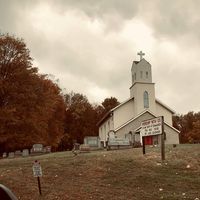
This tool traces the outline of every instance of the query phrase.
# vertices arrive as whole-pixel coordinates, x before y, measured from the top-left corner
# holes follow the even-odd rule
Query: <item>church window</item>
[[[144,72],[140,71],[140,76],[141,80],[143,77],[143,73]]]
[[[135,77],[135,81],[136,79],[136,73],[134,75]]]
[[[110,121],[108,121],[108,130],[110,130]]]
[[[148,78],[148,72],[146,70],[146,78]]]
[[[144,97],[144,108],[149,108],[149,96],[147,91],[145,91],[144,94],[143,99]]]

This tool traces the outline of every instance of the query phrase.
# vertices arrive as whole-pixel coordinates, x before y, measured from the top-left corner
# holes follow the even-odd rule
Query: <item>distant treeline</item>
[[[173,116],[173,126],[179,130],[180,130],[180,142],[183,143],[200,143],[200,112],[195,113],[193,112],[188,112],[187,114],[183,115],[177,115]]]
[[[0,37],[0,153],[17,150],[25,148],[31,148],[33,144],[38,143],[45,145],[51,145],[54,150],[64,150],[71,149],[74,142],[82,143],[84,136],[98,135],[98,130],[97,123],[102,117],[106,113],[111,109],[119,104],[118,100],[114,97],[107,98],[99,105],[90,103],[85,95],[77,93],[71,92],[67,94],[63,94],[57,82],[48,75],[39,74],[37,68],[33,66],[32,59],[28,48],[23,40],[7,34],[1,34]],[[182,143],[199,141],[200,137],[200,113],[189,112],[187,115],[175,116],[173,120],[175,127],[181,130],[180,138]]]

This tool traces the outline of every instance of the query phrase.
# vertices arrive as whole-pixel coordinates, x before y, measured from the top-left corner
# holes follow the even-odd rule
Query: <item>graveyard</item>
[[[200,145],[177,145],[175,148],[171,145],[166,146],[166,160],[162,162],[160,156],[160,147],[146,147],[146,155],[142,155],[142,148],[137,148],[113,150],[108,151],[104,150],[92,151],[75,155],[70,151],[23,157],[5,158],[0,160],[0,176],[1,184],[6,185],[16,196],[20,200],[57,200],[65,200],[112,199],[117,200],[138,199],[142,200],[148,199],[152,199],[156,200],[160,199],[171,200],[183,199],[192,200],[200,200]],[[42,169],[41,185],[42,195],[39,195],[37,183],[37,179],[33,176],[32,165],[35,160],[40,161]]]

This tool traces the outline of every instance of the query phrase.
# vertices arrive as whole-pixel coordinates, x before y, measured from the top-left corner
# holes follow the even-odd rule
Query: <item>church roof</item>
[[[139,63],[142,61],[144,61],[148,63],[149,65],[150,63],[145,59],[143,58],[139,61],[133,61],[133,63],[137,65]]]
[[[113,111],[117,109],[131,100],[135,98],[133,97],[131,98],[130,98],[126,100],[117,106],[110,110]]]
[[[136,84],[156,84],[154,83],[142,82],[134,82],[133,85],[128,89],[130,89]]]
[[[104,122],[105,120],[106,122],[106,119],[112,115],[113,111],[117,109],[125,104],[131,100],[135,99],[134,98],[130,98],[126,100],[120,104],[109,111],[107,112],[97,124],[97,126],[98,126]],[[160,104],[160,105],[169,111],[173,114],[175,114],[175,111],[168,106],[162,102],[160,100],[156,99],[156,103]],[[147,111],[152,114],[150,111],[146,110],[144,111],[140,114],[137,116],[135,117],[137,118],[138,117]],[[130,121],[134,120],[135,118],[131,118],[133,119],[130,119]],[[125,123],[126,124],[127,123],[129,123],[129,121]],[[123,125],[120,126],[120,127],[124,125],[123,123]]]
[[[156,102],[161,105],[161,106],[165,108],[173,114],[175,114],[175,111],[165,104],[156,98]]]
[[[112,115],[113,111],[117,109],[131,100],[135,98],[130,98],[126,100],[120,104],[109,111],[107,112],[97,124],[98,126],[104,122],[108,117]]]
[[[156,115],[151,112],[152,111],[146,110],[144,111],[143,112],[139,114],[135,117],[129,120],[123,124],[119,127],[114,130],[115,132],[119,130],[135,120],[147,112],[154,117],[156,117]],[[177,132],[179,133],[181,132],[166,122],[163,123],[165,124]],[[141,128],[139,127],[135,130],[139,130]]]
[[[100,126],[112,113],[111,109],[110,111],[109,111],[97,122],[97,126]]]

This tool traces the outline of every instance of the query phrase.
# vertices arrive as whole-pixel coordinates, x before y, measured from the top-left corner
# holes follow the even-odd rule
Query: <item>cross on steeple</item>
[[[140,60],[142,60],[142,56],[144,56],[146,54],[141,51],[136,54],[140,56]]]

